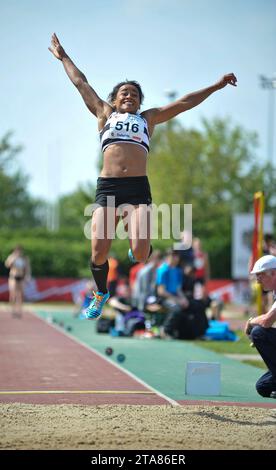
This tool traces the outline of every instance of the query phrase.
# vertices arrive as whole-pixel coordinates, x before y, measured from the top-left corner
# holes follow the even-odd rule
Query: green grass
[[[263,361],[264,360],[244,360],[240,361],[242,362],[249,365],[260,368],[267,370],[267,367]]]
[[[234,331],[239,339],[238,341],[207,341],[199,340],[193,341],[196,345],[213,351],[218,353],[225,354],[258,354],[255,348],[250,346],[250,340],[245,336],[243,332],[239,331]]]
[[[250,340],[245,336],[243,332],[239,331],[235,331],[236,335],[238,336],[239,340],[234,342],[228,341],[206,341],[198,340],[193,342],[199,346],[213,351],[222,354],[250,354],[254,355],[258,353],[255,348],[250,346]],[[267,370],[267,367],[261,358],[259,360],[253,359],[249,359],[239,360],[242,362],[249,365]]]

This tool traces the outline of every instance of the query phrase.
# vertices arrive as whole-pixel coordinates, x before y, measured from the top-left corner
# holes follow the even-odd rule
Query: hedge
[[[13,249],[15,245],[19,244],[23,246],[31,261],[32,273],[34,277],[70,277],[81,278],[90,276],[89,264],[89,260],[91,252],[91,242],[85,238],[83,234],[76,230],[66,231],[65,230],[55,233],[50,232],[40,229],[34,229],[30,234],[30,230],[12,232],[7,230],[0,230],[0,275],[7,275],[8,272],[4,265],[4,261]],[[220,243],[210,241],[205,247],[209,252],[212,278],[230,278],[230,246],[226,242],[220,241]],[[128,260],[127,253],[129,246],[128,240],[114,240],[112,244],[111,251],[119,260],[123,272],[128,273],[130,265]],[[159,249],[163,252],[174,244],[172,240],[153,240],[153,249]]]

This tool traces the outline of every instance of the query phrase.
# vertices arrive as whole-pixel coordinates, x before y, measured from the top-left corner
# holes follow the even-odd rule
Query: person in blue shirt
[[[187,308],[189,303],[182,291],[183,278],[183,274],[182,270],[179,266],[180,258],[179,252],[170,248],[167,252],[166,260],[157,270],[157,277],[156,281],[157,287],[157,292],[158,296],[164,305],[172,308],[176,307]]]
[[[158,301],[161,303],[167,314],[164,320],[161,336],[179,339],[194,339],[203,335],[208,325],[207,318],[205,312],[205,306],[203,302],[185,296],[183,292],[183,282],[184,278],[183,269],[179,266],[180,262],[180,255],[179,250],[176,251],[172,249],[167,254],[166,261],[157,270],[157,287]]]

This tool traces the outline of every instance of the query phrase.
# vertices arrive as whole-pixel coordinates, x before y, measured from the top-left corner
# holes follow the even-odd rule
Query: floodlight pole
[[[273,78],[269,78],[263,75],[260,75],[260,84],[261,88],[269,90],[268,116],[268,133],[267,156],[268,162],[271,161],[273,165],[274,163],[274,107],[274,93],[273,93],[276,88],[276,76]]]
[[[169,101],[169,102],[173,102],[175,99],[177,95],[177,92],[174,90],[167,89],[166,91],[165,89],[165,97],[166,95]],[[169,120],[167,123],[167,129],[170,130],[172,129],[172,120]]]

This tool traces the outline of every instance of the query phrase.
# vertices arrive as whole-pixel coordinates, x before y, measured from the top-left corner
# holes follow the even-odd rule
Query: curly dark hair
[[[115,99],[120,88],[124,85],[129,84],[135,86],[137,89],[139,94],[140,104],[142,104],[144,97],[144,93],[143,95],[142,89],[140,85],[137,81],[131,80],[126,80],[119,83],[115,86],[108,96],[108,102],[112,105]]]

